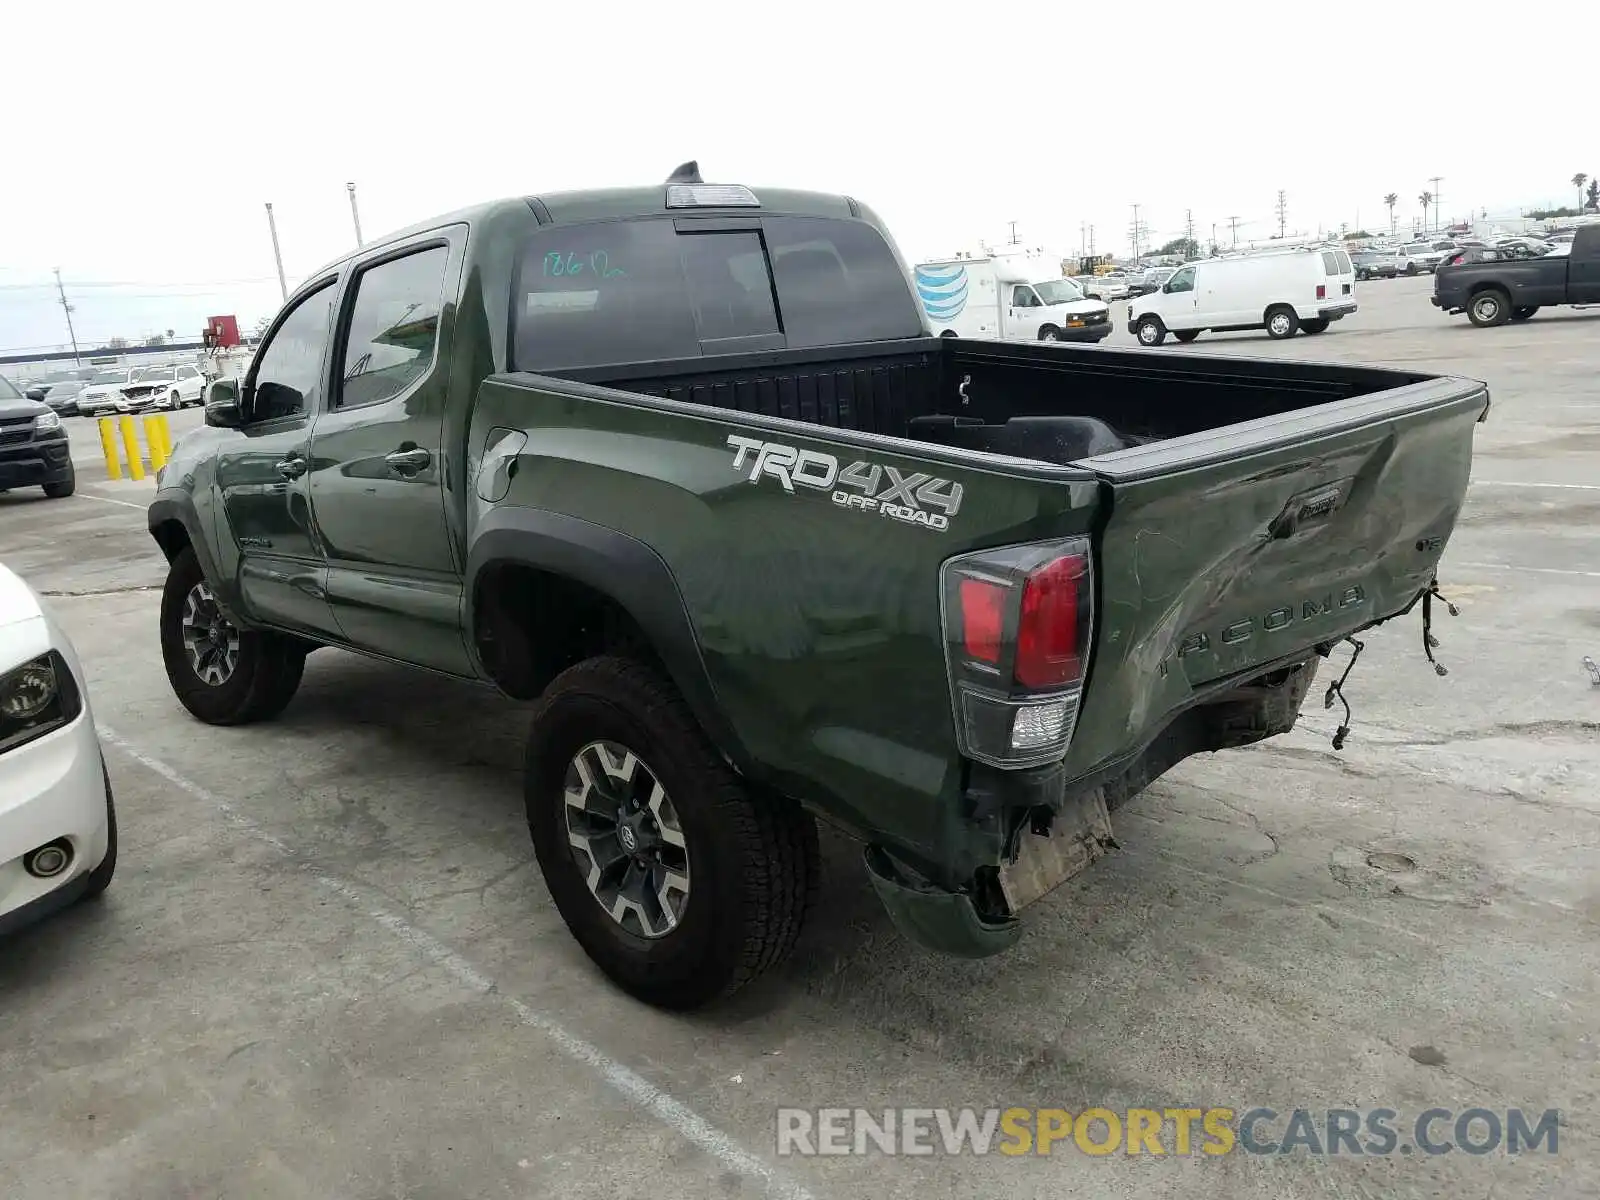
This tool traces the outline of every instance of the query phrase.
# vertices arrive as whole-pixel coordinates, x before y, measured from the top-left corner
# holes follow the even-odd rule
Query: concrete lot
[[[169,695],[154,632],[162,566],[139,511],[152,486],[82,482],[74,500],[0,495],[0,558],[50,594],[86,661],[122,818],[122,868],[103,905],[70,913],[0,946],[0,1144],[5,1196],[228,1197],[751,1196],[880,1197],[1592,1197],[1600,1188],[1596,1111],[1600,1056],[1600,697],[1580,663],[1600,645],[1600,313],[1542,313],[1526,325],[1479,331],[1428,306],[1428,279],[1360,285],[1361,313],[1318,338],[1204,337],[1193,350],[1389,363],[1486,379],[1496,407],[1478,432],[1474,487],[1440,579],[1462,616],[1440,620],[1442,679],[1423,660],[1416,620],[1375,632],[1350,684],[1355,732],[1340,755],[1327,743],[1338,716],[1313,705],[1295,733],[1260,747],[1186,762],[1119,816],[1124,850],[1042,903],[1016,952],[976,965],[926,956],[898,939],[870,892],[852,844],[825,837],[827,889],[792,965],[720,1011],[678,1018],[640,1007],[603,982],[564,930],[532,861],[517,782],[526,707],[334,651],[312,656],[301,693],[278,723],[231,731],[197,725]],[[1359,1107],[1564,1109],[1558,1156],[1091,1158],[1063,1147],[1050,1157],[778,1159],[773,1153],[775,1107],[904,1105]],[[94,461],[93,425],[78,421],[74,453]]]

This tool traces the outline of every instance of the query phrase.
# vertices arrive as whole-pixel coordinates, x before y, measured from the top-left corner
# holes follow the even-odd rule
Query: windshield
[[[1044,281],[1033,285],[1042,302],[1047,305],[1066,303],[1084,299],[1085,295],[1080,287],[1070,279],[1062,278]]]
[[[1427,243],[1409,244],[1403,248],[1403,252],[1409,255],[1414,255],[1425,254],[1433,252],[1433,247]]]
[[[127,382],[129,378],[128,371],[105,371],[96,373],[90,381],[91,384],[101,385],[110,384],[119,384]]]
[[[0,399],[14,400],[23,398],[21,393],[4,377],[0,375]]]
[[[171,379],[174,374],[174,368],[168,364],[160,366],[151,366],[135,369],[132,375],[132,382],[146,382],[158,379]]]

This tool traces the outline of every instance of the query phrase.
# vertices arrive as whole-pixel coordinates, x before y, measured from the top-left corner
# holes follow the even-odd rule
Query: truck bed
[[[945,426],[928,418],[957,417],[996,426],[1018,417],[1086,417],[1105,423],[1126,447],[1203,432],[1425,381],[1426,375],[1340,364],[1110,350],[1057,344],[1032,345],[947,338],[927,338],[830,349],[827,353],[782,351],[719,358],[713,370],[697,359],[560,373],[560,378],[707,407],[943,445],[953,444]],[[966,447],[1061,464],[1085,455],[1062,456],[1061,449],[1082,449],[1075,440],[1023,438]]]

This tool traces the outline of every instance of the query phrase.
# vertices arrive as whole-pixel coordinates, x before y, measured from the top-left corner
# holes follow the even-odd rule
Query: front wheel
[[[1142,346],[1153,347],[1159,346],[1164,342],[1167,332],[1166,328],[1160,319],[1154,316],[1147,316],[1140,319],[1136,327],[1136,338]]]
[[[1265,325],[1269,337],[1280,340],[1293,337],[1300,328],[1300,321],[1293,309],[1286,306],[1281,306],[1268,310],[1265,316]]]
[[[72,496],[75,491],[75,470],[69,472],[68,476],[62,481],[42,485],[42,489],[46,497],[52,499],[60,499]]]
[[[1301,322],[1301,329],[1308,334],[1319,334],[1324,332],[1329,328],[1330,320],[1322,318],[1317,318]]]
[[[727,765],[670,683],[642,664],[618,657],[598,657],[574,665],[553,681],[533,714],[526,755],[525,802],[535,853],[554,902],[582,950],[620,987],[647,1003],[670,1009],[695,1008],[727,995],[782,961],[793,948],[819,876],[817,832],[812,819],[790,799],[752,792]]]
[[[306,646],[280,634],[237,628],[224,614],[201,571],[193,549],[187,547],[172,561],[163,592],[160,614],[160,637],[165,670],[176,697],[191,714],[210,725],[235,725],[270,719],[282,712],[298,688],[304,668]]]
[[[1519,306],[1514,308],[1510,315],[1510,320],[1518,322],[1525,321],[1532,317],[1538,310],[1539,306]]]
[[[1480,292],[1471,299],[1468,308],[1469,319],[1475,327],[1494,327],[1506,323],[1511,317],[1511,308],[1509,297],[1503,292],[1497,289]]]
[[[1040,341],[1051,342],[1058,342],[1061,336],[1055,326],[1045,325],[1040,329],[1038,337]]]

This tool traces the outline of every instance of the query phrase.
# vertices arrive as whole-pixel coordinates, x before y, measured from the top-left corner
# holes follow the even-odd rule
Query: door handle
[[[279,474],[286,479],[295,479],[305,474],[308,464],[306,459],[296,454],[288,457],[276,463],[276,469]]]
[[[385,456],[385,462],[396,472],[402,474],[414,474],[431,465],[431,454],[427,449],[419,447],[410,447],[393,452]]]

